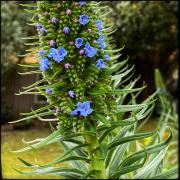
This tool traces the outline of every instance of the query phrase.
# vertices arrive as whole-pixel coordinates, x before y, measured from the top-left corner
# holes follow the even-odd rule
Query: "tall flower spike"
[[[126,60],[117,59],[120,50],[115,50],[111,48],[110,40],[106,30],[103,30],[103,21],[106,25],[106,27],[111,26],[101,18],[106,9],[99,7],[99,3],[88,1],[37,1],[37,9],[31,4],[27,6],[32,8],[31,13],[36,12],[33,21],[36,26],[39,39],[33,43],[36,47],[31,49],[33,54],[36,50],[39,61],[39,66],[33,64],[33,70],[28,73],[42,73],[42,79],[25,90],[22,94],[36,94],[45,96],[47,100],[48,104],[29,113],[29,117],[23,118],[17,121],[36,118],[46,121],[56,121],[57,123],[52,134],[38,142],[25,148],[22,151],[61,141],[65,148],[65,154],[60,157],[65,157],[47,164],[41,168],[39,165],[33,165],[32,171],[35,173],[49,173],[63,176],[64,179],[85,179],[114,179],[130,177],[134,179],[143,177],[143,179],[151,179],[149,175],[153,174],[153,177],[165,176],[166,172],[154,171],[158,168],[159,162],[162,168],[164,163],[160,163],[165,152],[171,138],[171,132],[166,141],[161,141],[157,135],[156,146],[149,146],[139,151],[140,156],[134,153],[134,149],[130,149],[127,143],[152,136],[155,138],[154,133],[139,133],[135,131],[138,120],[146,119],[154,105],[154,94],[141,104],[136,105],[136,97],[137,91],[141,92],[144,87],[134,88],[136,81],[131,81],[131,70],[128,65]],[[49,167],[58,162],[63,162],[68,164],[64,167]],[[150,172],[149,164],[153,164],[157,167]],[[78,162],[68,166],[69,161]],[[149,161],[142,167],[143,160]],[[154,152],[160,160],[153,156]],[[156,165],[155,158],[159,161]],[[25,163],[28,168],[30,163]],[[50,116],[56,116],[52,120]],[[129,156],[128,151],[133,155]],[[147,153],[148,158],[144,157]],[[129,103],[124,106],[125,102]],[[123,80],[119,77],[123,76]],[[43,117],[47,115],[47,119]],[[128,102],[125,98],[128,97]]]

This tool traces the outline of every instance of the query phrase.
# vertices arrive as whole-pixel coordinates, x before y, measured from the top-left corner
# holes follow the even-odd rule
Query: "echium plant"
[[[140,178],[173,177],[176,173],[178,169],[175,169],[165,172],[162,165],[163,158],[166,153],[169,143],[172,137],[171,131],[169,131],[169,137],[165,140],[158,140],[146,147],[141,146],[138,140],[156,135],[157,131],[141,133],[137,131],[137,125],[138,121],[149,117],[153,109],[155,100],[156,92],[150,96],[140,104],[136,104],[136,98],[141,91],[145,86],[139,88],[135,88],[136,83],[139,78],[129,82],[133,74],[134,67],[130,67],[127,63],[128,59],[118,62],[120,48],[114,51],[111,36],[114,30],[106,21],[105,17],[108,13],[107,7],[100,7],[99,3],[88,1],[39,1],[34,4],[24,5],[33,8],[27,11],[34,13],[31,25],[36,26],[38,32],[37,36],[29,37],[26,39],[38,39],[33,43],[29,43],[36,46],[28,50],[30,54],[38,54],[39,64],[29,65],[21,65],[27,67],[38,69],[25,73],[42,73],[43,78],[28,87],[24,87],[25,91],[18,94],[33,94],[44,95],[47,99],[48,105],[28,113],[22,113],[25,117],[15,122],[23,121],[28,119],[37,118],[42,121],[57,121],[57,125],[53,133],[46,138],[42,139],[37,139],[31,142],[26,142],[34,144],[14,152],[22,152],[27,150],[39,148],[55,142],[60,142],[64,147],[65,152],[54,160],[44,165],[31,164],[21,159],[25,166],[32,170],[29,172],[20,172],[27,174],[55,174],[65,178],[83,179],[103,179],[120,178],[118,179]],[[60,163],[65,163],[65,166],[52,167]],[[50,120],[49,115],[55,116]],[[46,83],[46,85],[41,85],[41,83]]]

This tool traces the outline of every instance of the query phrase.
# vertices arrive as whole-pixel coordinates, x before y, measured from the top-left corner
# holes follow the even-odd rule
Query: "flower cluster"
[[[73,110],[71,114],[74,115],[80,115],[86,117],[87,115],[92,113],[93,111],[94,110],[90,108],[90,101],[85,101],[87,102],[78,102],[77,107],[77,108]]]
[[[56,62],[61,62],[63,59],[64,61],[64,59],[67,54],[67,52],[64,47],[60,47],[59,49],[51,48],[50,48],[48,56],[49,58],[53,58]]]
[[[74,41],[72,40],[67,43],[70,45],[74,45],[78,50],[79,55],[81,56],[85,55],[86,57],[91,58],[97,55],[97,60],[96,58],[95,64],[97,68],[101,69],[106,68],[106,64],[105,64],[104,60],[110,60],[110,58],[108,54],[102,54],[100,58],[98,52],[106,48],[107,46],[105,42],[105,37],[102,32],[103,28],[103,22],[98,19],[94,22],[98,31],[99,36],[98,38],[91,41],[91,38],[87,39],[82,35],[82,37],[80,37],[74,38]],[[50,46],[49,52],[42,49],[38,51],[39,58],[40,70],[44,71],[50,68],[51,63],[51,59],[59,63],[60,62],[64,60],[68,53],[66,49],[63,47],[56,47],[58,43],[59,45],[58,39],[53,36],[52,35],[52,39],[48,41]],[[74,115],[78,115],[86,117],[88,115],[92,113],[93,109],[90,108],[90,101],[85,101],[87,102],[78,102],[77,105],[76,109],[73,110],[71,114]],[[84,12],[83,13],[77,16],[78,17],[73,17],[73,21],[82,25],[81,28],[85,28],[86,33],[90,34],[93,30],[91,26],[89,15]],[[61,25],[62,30],[58,31],[58,32],[70,35],[72,34],[70,32],[74,33],[74,28],[69,25],[68,23],[64,23],[62,27]],[[70,61],[64,64],[64,68],[70,75],[73,71],[74,73],[73,68],[76,67],[76,64],[71,64],[71,61],[67,60]],[[58,15],[55,18],[54,13],[48,21],[48,23],[55,24],[56,24],[56,28],[57,28],[61,19]],[[78,97],[78,93],[77,95],[73,90],[68,90],[67,95],[74,100]],[[70,9],[72,8],[67,8],[64,14],[70,18],[75,13]],[[47,31],[42,24],[38,23],[36,26],[42,33],[47,32]],[[47,94],[51,94],[53,93],[53,89],[51,88],[47,88],[46,91]],[[84,1],[79,1],[79,6],[83,6],[87,3]],[[44,54],[46,53],[47,52],[46,58]],[[76,3],[76,6],[78,6],[78,3]],[[63,36],[65,38],[69,36]],[[97,44],[96,43],[98,44],[94,46],[93,44]]]

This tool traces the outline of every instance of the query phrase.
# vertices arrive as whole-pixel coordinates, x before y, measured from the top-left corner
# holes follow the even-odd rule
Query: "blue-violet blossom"
[[[47,94],[52,94],[53,93],[53,89],[51,88],[47,88],[46,91]]]
[[[54,17],[51,19],[52,23],[57,23],[58,21],[59,20],[55,17]]]
[[[63,32],[66,34],[68,34],[70,32],[70,28],[66,26],[66,27],[63,28]]]
[[[84,50],[86,55],[89,57],[91,57],[95,56],[97,52],[97,48],[95,48],[89,45],[91,44],[87,43],[86,44]]]
[[[103,22],[100,20],[96,20],[96,27],[100,30],[104,29],[103,28]]]
[[[36,25],[37,30],[38,29],[42,28],[42,24],[38,23]]]
[[[101,68],[99,69],[104,68],[107,66],[104,64],[104,63],[103,59],[98,59],[96,62],[96,67]]]
[[[47,70],[49,68],[50,64],[50,63],[47,57],[39,57],[40,70],[43,71]]]
[[[45,51],[41,49],[40,51],[39,49],[38,55],[42,55],[46,52]]]
[[[48,56],[49,57],[53,58],[56,62],[60,62],[60,61],[64,60],[64,58],[67,54],[67,52],[64,47],[60,47],[59,49],[51,48],[50,48]]]
[[[43,26],[40,30],[42,33],[47,32],[47,31]]]
[[[82,6],[86,4],[86,2],[84,1],[79,1],[80,6]]]
[[[105,38],[104,36],[100,35],[98,39],[97,40],[98,43],[100,44],[104,42]]]
[[[103,49],[107,47],[105,46],[107,46],[105,42],[104,42],[100,44],[100,48]]]
[[[90,108],[90,101],[85,101],[87,102],[78,102],[77,107],[77,108],[73,110],[71,114],[74,115],[80,115],[86,117],[87,115],[92,113],[93,111],[94,110]]]
[[[80,24],[84,25],[88,23],[89,21],[89,19],[87,15],[86,14],[82,14],[82,16],[81,14],[79,20]]]
[[[68,92],[68,93],[70,97],[74,98],[75,96],[75,92],[71,90]]]
[[[83,38],[76,38],[75,41],[75,45],[78,49],[79,48],[83,45],[83,40],[84,42]]]
[[[105,54],[104,57],[105,60],[110,60],[110,56],[107,54]]]

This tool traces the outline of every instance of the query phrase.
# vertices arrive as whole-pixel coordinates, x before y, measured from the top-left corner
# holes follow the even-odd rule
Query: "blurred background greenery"
[[[139,100],[143,99],[155,91],[154,72],[155,68],[159,68],[164,79],[165,85],[171,97],[172,102],[177,106],[178,86],[178,25],[178,1],[103,1],[102,3],[110,7],[112,11],[108,16],[108,20],[112,23],[117,30],[113,34],[113,38],[117,47],[125,46],[122,52],[124,58],[129,54],[129,62],[135,65],[136,73],[141,75],[141,82],[145,81],[148,86],[140,96]],[[30,140],[35,138],[34,134],[39,134],[39,128],[43,129],[40,135],[44,137],[47,135],[49,124],[45,124],[37,121],[30,121],[18,124],[19,125],[8,125],[7,122],[12,121],[19,118],[19,112],[27,112],[34,108],[42,105],[42,103],[46,103],[43,98],[34,97],[30,95],[29,97],[25,96],[18,97],[13,94],[17,93],[22,86],[28,85],[39,78],[39,76],[20,76],[17,72],[22,71],[22,68],[19,68],[17,64],[22,63],[33,63],[37,59],[30,56],[25,58],[16,56],[24,54],[27,47],[24,46],[24,41],[20,38],[36,34],[35,28],[27,25],[32,15],[24,11],[24,7],[19,6],[19,1],[1,1],[1,86],[1,107],[2,141],[1,140],[3,178],[14,178],[12,177],[25,178],[18,175],[12,168],[12,163],[17,162],[16,156],[11,154],[10,150],[17,148],[17,143],[22,146],[21,139],[22,135]],[[154,122],[154,128],[157,124],[157,118],[162,113],[156,108],[153,114],[152,118]],[[56,153],[52,153],[50,148],[45,150],[48,155],[46,158],[47,161],[55,157]],[[25,1],[20,1],[21,4],[28,3]],[[31,155],[25,160],[32,159]],[[44,157],[40,157],[43,163]],[[148,127],[152,129],[152,125]],[[35,178],[43,178],[38,176]]]

